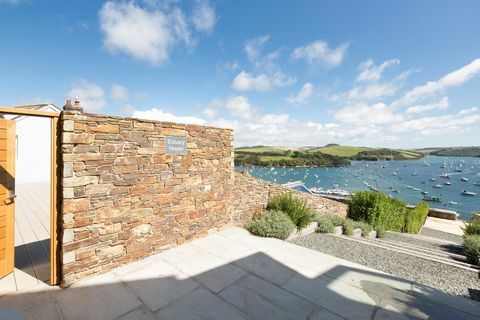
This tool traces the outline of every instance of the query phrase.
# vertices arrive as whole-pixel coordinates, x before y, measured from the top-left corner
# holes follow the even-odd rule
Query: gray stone
[[[64,319],[115,319],[140,306],[141,302],[137,298],[129,289],[116,278],[111,275],[102,275],[83,282],[80,284],[67,289],[55,292],[60,309]]]
[[[183,296],[173,303],[159,310],[156,314],[160,319],[171,319],[194,320],[222,320],[226,319],[231,320],[235,320],[246,319],[246,316],[239,311],[228,304],[217,296],[205,289],[201,288],[198,288],[193,291]]]
[[[277,262],[268,256],[262,253],[257,254],[253,255],[234,262],[235,265],[256,275],[261,278],[276,284],[281,285],[285,283],[290,279],[296,275],[295,271],[294,271],[280,263]]]
[[[221,297],[244,312],[252,319],[306,319],[315,308],[314,304],[268,282],[254,276],[248,276],[243,278],[233,285],[220,293]]]

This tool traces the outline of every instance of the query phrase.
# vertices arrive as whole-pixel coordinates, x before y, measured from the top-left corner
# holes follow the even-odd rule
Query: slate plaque
[[[165,153],[168,155],[183,155],[187,153],[187,142],[185,137],[173,136],[166,136],[166,142],[165,146],[166,148]]]

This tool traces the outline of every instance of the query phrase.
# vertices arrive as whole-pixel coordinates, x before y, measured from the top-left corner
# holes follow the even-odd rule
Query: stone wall
[[[238,225],[242,225],[255,214],[261,211],[266,207],[270,193],[271,194],[281,193],[289,190],[282,186],[259,179],[254,178],[247,173],[241,172],[235,172],[234,183],[235,187],[233,191],[232,206],[232,219],[234,224]],[[348,205],[340,202],[329,199],[316,195],[312,195],[294,190],[290,190],[300,197],[307,200],[308,206],[322,214],[328,214],[346,217],[348,210]]]
[[[233,139],[231,130],[208,127],[83,114],[75,115],[64,113],[61,120],[63,130],[61,144],[63,167],[62,187],[63,191],[62,214],[61,268],[63,285],[67,285],[88,275],[102,272],[162,250],[168,247],[206,234],[231,222],[231,208],[229,204],[233,180]],[[185,136],[189,145],[187,155],[165,155],[165,136]]]

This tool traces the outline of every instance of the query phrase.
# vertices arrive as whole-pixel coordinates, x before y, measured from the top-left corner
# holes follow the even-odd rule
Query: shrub
[[[428,215],[429,209],[429,205],[424,202],[420,202],[415,208],[411,210],[407,210],[405,217],[405,225],[403,231],[404,232],[416,234],[418,233],[425,222]],[[480,232],[480,227],[479,230]]]
[[[373,227],[369,224],[365,222],[359,221],[354,221],[353,224],[353,228],[360,228],[362,231],[362,236],[367,237],[372,230],[373,232]]]
[[[281,211],[275,210],[269,210],[264,212],[250,221],[244,227],[253,234],[264,237],[272,237],[280,239],[284,239],[288,237],[295,228],[294,224],[287,214]]]
[[[477,263],[478,261],[477,260],[480,255],[480,235],[474,234],[470,234],[472,235],[466,235],[464,238],[464,248],[465,256],[466,254],[468,260],[473,263]]]
[[[402,200],[391,198],[387,195],[379,192],[357,191],[351,198],[351,202],[349,210],[349,218],[354,220],[366,222],[375,227],[381,226],[388,230],[398,231],[400,232],[404,229],[406,210],[406,203]]]
[[[320,233],[334,233],[335,231],[335,227],[331,220],[329,216],[319,215],[321,216],[317,216],[315,219],[318,223],[318,227],[316,231]]]
[[[343,228],[343,234],[346,235],[352,236],[354,233],[354,229],[353,220],[349,219],[345,219],[343,222],[342,226]]]
[[[333,215],[329,215],[330,220],[335,227],[338,226],[342,226],[344,221],[346,219],[339,216]]]
[[[385,229],[382,227],[377,227],[376,230],[377,234],[377,238],[384,238],[385,236]]]
[[[480,220],[473,217],[472,218],[468,223],[467,222],[463,229],[464,233],[464,237],[470,235],[480,235]]]
[[[298,229],[302,229],[312,222],[315,215],[312,210],[308,208],[306,200],[300,198],[295,196],[290,192],[286,192],[279,194],[275,195],[269,199],[267,206],[267,210],[277,210],[282,211],[288,215],[291,219]]]

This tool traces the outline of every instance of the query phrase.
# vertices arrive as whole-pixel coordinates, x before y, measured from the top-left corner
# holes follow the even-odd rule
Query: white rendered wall
[[[27,183],[50,182],[50,162],[51,153],[50,149],[51,141],[51,130],[49,118],[29,117],[25,117],[16,121],[16,134],[17,138],[16,145],[16,184]]]

